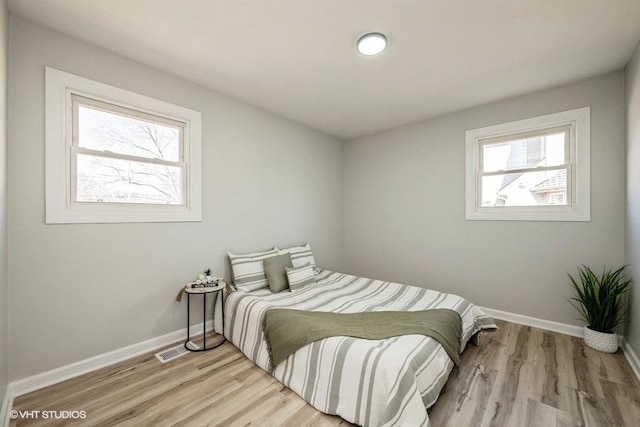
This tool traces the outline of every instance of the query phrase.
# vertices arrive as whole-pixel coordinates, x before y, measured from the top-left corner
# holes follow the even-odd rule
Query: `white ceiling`
[[[169,72],[334,135],[347,139],[508,97],[546,88],[623,68],[640,38],[640,0],[229,0],[9,0],[11,13]],[[357,37],[371,31],[383,32],[389,37],[389,48],[379,56],[363,57],[354,50]]]

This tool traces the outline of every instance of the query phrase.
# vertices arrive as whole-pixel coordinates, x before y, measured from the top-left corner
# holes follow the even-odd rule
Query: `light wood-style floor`
[[[480,347],[469,346],[463,354],[460,370],[455,368],[437,404],[429,410],[432,426],[464,427],[469,426],[541,427],[566,426],[640,426],[640,385],[621,353],[607,355],[586,348],[580,339],[505,322],[498,322],[500,331],[483,336],[485,343]],[[207,425],[236,426],[324,426],[351,425],[340,418],[320,413],[247,359],[232,344],[226,344],[209,352],[188,354],[163,365],[150,353],[17,398],[14,403],[15,410],[84,410],[88,414],[84,420],[58,423],[43,419],[12,421],[11,426],[61,425],[106,426],[203,426]]]
[[[481,348],[470,347],[464,351],[460,370],[454,370],[438,401],[430,411],[432,426],[494,426],[561,427],[572,426],[605,427],[640,426],[640,384],[620,350],[614,354],[604,354],[586,347],[581,339],[506,322],[497,321],[500,331],[484,335],[486,343]]]

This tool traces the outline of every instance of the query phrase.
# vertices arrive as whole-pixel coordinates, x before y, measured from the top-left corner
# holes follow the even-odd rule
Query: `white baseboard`
[[[10,422],[10,411],[13,405],[14,396],[12,390],[12,384],[8,384],[6,388],[4,397],[2,402],[2,406],[0,408],[0,426],[8,427]]]
[[[621,347],[624,355],[633,371],[638,379],[640,380],[640,360],[635,352],[631,347],[625,338],[622,338]]]
[[[78,376],[131,358],[146,353],[153,351],[165,346],[184,340],[186,336],[186,328],[157,337],[83,360],[22,379],[10,383],[12,393],[12,397],[17,397],[40,389]],[[193,337],[202,332],[202,324],[192,326],[190,332]],[[213,329],[213,321],[207,321],[207,330]]]
[[[485,313],[494,318],[519,324],[538,328],[577,337],[583,337],[583,327],[561,323],[514,313],[482,307],[480,307]]]

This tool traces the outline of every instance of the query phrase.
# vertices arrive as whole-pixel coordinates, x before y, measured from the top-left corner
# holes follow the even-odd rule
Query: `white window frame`
[[[47,66],[45,71],[46,89],[45,159],[46,167],[46,224],[75,223],[179,222],[202,221],[201,140],[201,113],[195,111],[51,68]],[[177,205],[76,202],[73,190],[75,183],[73,176],[76,152],[85,150],[73,144],[74,104],[72,99],[76,96],[111,105],[116,109],[126,109],[141,117],[148,115],[184,125],[182,160],[184,164],[183,205]],[[154,160],[145,159],[148,163]]]
[[[466,220],[569,221],[590,221],[590,106],[577,109],[496,125],[466,131]],[[533,133],[569,125],[570,140],[565,145],[570,151],[565,151],[567,174],[567,205],[533,206],[499,206],[485,207],[481,206],[481,175],[482,145],[489,140],[507,139],[512,136],[528,133]],[[564,168],[554,166],[549,169]],[[502,173],[514,172],[509,170]]]

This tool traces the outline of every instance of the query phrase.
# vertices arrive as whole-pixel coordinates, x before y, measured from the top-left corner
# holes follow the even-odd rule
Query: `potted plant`
[[[632,279],[627,279],[624,272],[626,265],[617,269],[609,268],[604,268],[602,273],[599,277],[587,266],[582,265],[579,269],[579,281],[577,281],[569,274],[573,286],[578,297],[570,298],[570,302],[579,312],[587,323],[584,329],[584,340],[586,345],[594,349],[608,353],[614,353],[618,348],[618,335],[613,331],[614,327],[628,321],[628,313],[623,296],[629,289],[632,283]]]

